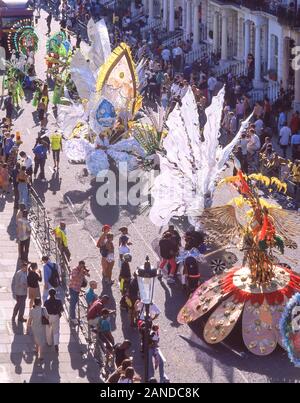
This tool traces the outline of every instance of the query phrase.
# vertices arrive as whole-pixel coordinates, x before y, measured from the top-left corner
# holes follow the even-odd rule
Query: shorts
[[[106,258],[106,260],[109,264],[110,263],[114,262],[115,258],[114,260],[114,254],[113,253],[109,253]]]
[[[119,254],[122,255],[127,254],[125,253],[130,253],[130,251],[128,247],[126,246],[120,246],[119,249]]]
[[[39,298],[41,297],[39,286],[38,288],[34,288],[28,287],[28,298],[34,300],[32,299]]]
[[[53,160],[59,162],[60,158],[60,150],[52,150],[53,158]]]

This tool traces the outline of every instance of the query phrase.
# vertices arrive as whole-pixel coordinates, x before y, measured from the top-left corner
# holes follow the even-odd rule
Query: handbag
[[[41,321],[42,325],[49,325],[49,321],[48,319],[43,313],[44,310],[42,308],[42,312]]]

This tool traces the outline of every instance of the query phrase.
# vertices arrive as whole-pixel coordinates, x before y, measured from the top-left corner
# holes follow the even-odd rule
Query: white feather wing
[[[70,137],[76,124],[80,122],[85,123],[86,121],[85,113],[84,108],[82,104],[77,104],[71,101],[70,105],[58,105],[58,115],[57,122],[65,137]]]
[[[71,77],[75,84],[77,90],[80,97],[81,98],[89,99],[94,91],[95,91],[96,83],[94,76],[89,64],[84,57],[80,51],[77,51],[73,57],[70,66]]]
[[[102,19],[96,23],[91,18],[87,25],[87,30],[89,39],[92,45],[89,51],[88,56],[90,60],[90,65],[95,77],[97,77],[99,69],[105,62],[111,53],[111,48],[109,35],[105,21]]]
[[[199,168],[201,168],[201,163],[200,159],[201,151],[200,131],[197,107],[195,99],[190,88],[182,100],[182,106],[177,105],[169,116],[166,123],[168,127],[168,135],[164,140],[163,145],[166,150],[166,155],[160,155],[160,161],[161,173],[155,180],[152,192],[154,202],[150,212],[150,218],[153,223],[159,226],[167,224],[172,216],[177,216],[188,215],[190,207],[193,205],[198,186],[197,181]]]

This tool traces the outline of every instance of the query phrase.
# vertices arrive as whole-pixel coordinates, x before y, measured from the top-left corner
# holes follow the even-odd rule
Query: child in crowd
[[[121,235],[119,239],[119,252],[120,262],[122,262],[123,256],[125,254],[129,254],[130,252],[129,246],[133,244],[130,242],[129,241],[128,232],[128,228],[126,227],[122,227],[118,230],[121,232]]]
[[[123,255],[123,257],[119,278],[120,286],[120,290],[122,295],[125,295],[128,289],[131,278],[131,274],[130,267],[129,263],[132,261],[132,256],[128,253],[127,253]]]
[[[88,305],[89,308],[92,304],[98,297],[94,290],[97,289],[98,284],[97,283],[97,282],[93,280],[89,282],[89,288],[86,292],[85,295],[86,301]]]

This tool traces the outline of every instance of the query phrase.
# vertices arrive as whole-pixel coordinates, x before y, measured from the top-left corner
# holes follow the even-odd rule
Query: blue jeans
[[[25,208],[29,208],[29,197],[28,186],[25,182],[21,182],[19,183],[18,184],[19,200],[19,204],[23,204],[27,207]]]
[[[70,319],[76,319],[76,306],[78,302],[79,298],[79,292],[76,291],[71,288],[69,288],[70,300],[70,310],[69,315],[70,313]]]
[[[169,380],[169,379],[166,374],[164,368],[164,361],[162,355],[162,354],[159,348],[158,348],[153,347],[149,349],[149,378],[154,377],[155,372],[153,362],[155,356],[158,359],[159,363],[158,365],[159,369],[160,383],[164,383]]]

